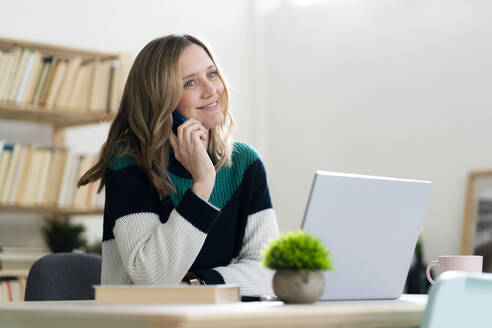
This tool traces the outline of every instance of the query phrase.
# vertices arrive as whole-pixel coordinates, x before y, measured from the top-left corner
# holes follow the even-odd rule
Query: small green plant
[[[275,270],[293,270],[312,271],[323,270],[321,271],[333,270],[332,262],[330,259],[330,254],[323,245],[320,240],[301,231],[289,232],[280,235],[279,239],[272,241],[263,252],[264,259],[262,263],[265,267]]]

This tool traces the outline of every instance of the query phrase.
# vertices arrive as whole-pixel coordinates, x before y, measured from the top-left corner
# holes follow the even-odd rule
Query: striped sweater
[[[215,186],[208,202],[202,199],[191,191],[193,181],[189,172],[171,155],[168,172],[178,192],[161,200],[153,193],[146,175],[136,164],[131,155],[113,160],[105,175],[106,200],[105,204],[102,252],[102,284],[178,285],[187,272],[193,272],[207,284],[218,284],[231,283],[240,285],[241,295],[272,294],[271,282],[273,273],[260,265],[260,251],[269,240],[278,236],[278,228],[269,193],[264,166],[256,151],[244,143],[235,142],[233,150],[231,167],[223,166],[216,174]]]

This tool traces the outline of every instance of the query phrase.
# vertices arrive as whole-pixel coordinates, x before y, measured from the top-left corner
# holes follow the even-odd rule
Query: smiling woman
[[[262,247],[269,240],[278,236],[278,228],[270,197],[264,166],[257,152],[246,144],[232,141],[233,120],[229,110],[227,85],[211,52],[201,40],[189,35],[171,35],[151,41],[139,53],[130,71],[116,118],[111,126],[108,138],[101,150],[99,162],[79,179],[79,186],[100,179],[106,193],[102,251],[102,284],[176,285],[181,283],[198,282],[205,284],[235,283],[240,286],[242,295],[272,294],[271,284],[273,273],[260,265]]]

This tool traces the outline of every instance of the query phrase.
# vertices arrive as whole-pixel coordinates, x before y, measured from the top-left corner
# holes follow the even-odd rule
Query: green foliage
[[[301,231],[289,232],[281,235],[277,240],[271,242],[263,252],[264,259],[263,264],[265,267],[276,270],[301,270],[305,271],[324,270],[333,270],[332,262],[329,258],[330,254],[323,245],[320,240]]]
[[[71,252],[77,249],[81,249],[87,246],[87,242],[83,235],[85,229],[83,225],[79,224],[72,224],[68,218],[64,218],[60,220],[46,219],[42,230],[44,237],[46,243],[52,252]]]

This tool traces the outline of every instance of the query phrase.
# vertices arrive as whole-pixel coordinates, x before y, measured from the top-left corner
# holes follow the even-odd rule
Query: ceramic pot
[[[273,279],[273,289],[278,298],[286,303],[312,303],[317,301],[321,296],[325,287],[325,282],[323,273],[320,271],[309,271],[287,270],[277,270]]]

